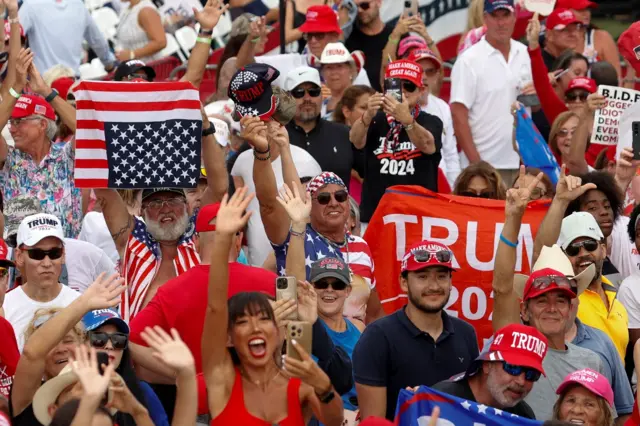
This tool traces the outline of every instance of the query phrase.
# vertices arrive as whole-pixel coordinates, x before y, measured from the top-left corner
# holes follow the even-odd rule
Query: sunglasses
[[[63,253],[63,248],[57,247],[49,250],[45,250],[36,248],[26,250],[30,259],[39,261],[43,260],[47,255],[50,260],[56,260],[62,257]]]
[[[314,38],[319,41],[323,41],[327,35],[327,33],[304,33],[303,36],[304,40],[309,41]]]
[[[599,242],[590,239],[579,242],[575,242],[569,245],[565,250],[565,252],[568,256],[573,257],[578,255],[582,246],[588,252],[593,252],[599,247]]]
[[[408,81],[403,81],[402,84],[403,89],[408,92],[411,93],[412,93],[417,89],[417,85],[412,82]]]
[[[370,2],[363,2],[357,5],[358,8],[363,10],[365,11],[369,9],[371,7]]]
[[[326,290],[330,285],[334,291],[341,291],[346,289],[347,285],[347,284],[341,281],[336,281],[330,284],[328,280],[320,280],[314,283],[313,284],[314,288],[320,290]]]
[[[477,193],[472,191],[464,191],[460,192],[461,196],[477,198],[483,198],[490,199],[494,198],[494,193],[490,191]]]
[[[530,288],[527,294],[533,289],[542,290],[548,288],[551,284],[555,283],[559,287],[567,288],[575,294],[577,294],[577,288],[573,280],[563,276],[545,276],[534,279]],[[526,299],[526,293],[524,298],[522,299]]]
[[[331,200],[332,196],[338,203],[346,202],[349,196],[347,190],[339,190],[333,193],[329,192],[320,192],[316,197],[317,202],[322,205],[328,205]]]
[[[114,349],[121,350],[125,349],[128,345],[128,335],[123,333],[113,333],[111,334],[103,332],[92,332],[92,331],[88,333],[89,341],[92,347],[99,349],[105,348],[109,340],[110,340]]]
[[[415,250],[412,254],[416,262],[424,263],[428,262],[430,259],[435,258],[438,262],[443,263],[448,263],[452,260],[452,255],[451,251],[447,250],[442,250],[435,252],[431,252],[424,250]]]
[[[587,101],[588,93],[584,92],[579,92],[577,93],[569,93],[565,95],[565,97],[568,102],[574,102],[578,101],[583,102]]]
[[[513,376],[519,376],[523,373],[525,374],[525,378],[527,381],[534,382],[538,381],[541,376],[541,372],[532,368],[515,365],[513,365],[503,361],[503,367],[504,371]]]
[[[320,96],[321,92],[321,88],[312,88],[306,89],[300,87],[293,89],[290,93],[294,98],[299,99],[304,98],[305,92],[309,94],[309,96],[314,98]]]
[[[170,207],[173,208],[183,205],[185,202],[185,198],[170,198],[172,199],[160,200],[154,200],[149,202],[145,204],[144,208],[147,208],[151,210],[160,210],[165,204]]]
[[[565,129],[560,129],[557,134],[559,136],[566,137],[570,135],[571,134],[573,134],[573,130]]]
[[[17,127],[24,122],[29,121],[40,120],[44,118],[45,117],[24,117],[26,118],[9,119],[9,125],[13,127]]]

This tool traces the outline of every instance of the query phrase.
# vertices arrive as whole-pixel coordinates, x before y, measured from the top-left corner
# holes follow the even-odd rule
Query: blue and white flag
[[[520,155],[525,166],[538,168],[547,175],[555,186],[560,176],[560,167],[548,144],[539,132],[525,108],[521,106],[517,111],[516,122],[516,141]]]
[[[422,385],[415,393],[404,389],[400,391],[397,403],[395,424],[399,426],[424,426],[428,425],[432,411],[437,405],[440,409],[440,414],[437,426],[535,426],[540,426],[542,422],[524,418],[507,412],[474,402],[465,400],[430,388]]]

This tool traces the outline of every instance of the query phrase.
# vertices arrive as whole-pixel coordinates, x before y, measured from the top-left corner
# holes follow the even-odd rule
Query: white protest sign
[[[624,111],[636,102],[640,100],[640,92],[630,89],[602,85],[598,87],[598,93],[602,95],[606,98],[606,103],[604,107],[595,112],[593,127],[592,132],[591,143],[603,145],[617,145],[619,140],[619,125]]]
[[[543,16],[548,16],[553,10],[555,6],[556,0],[524,0],[524,7],[529,11],[533,13],[537,13]]]

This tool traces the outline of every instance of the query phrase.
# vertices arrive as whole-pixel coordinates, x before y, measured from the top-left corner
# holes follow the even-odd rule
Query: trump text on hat
[[[50,218],[40,218],[29,221],[26,225],[31,229],[35,227],[44,226],[51,226],[53,227],[60,226],[58,221],[56,219]]]
[[[243,90],[235,90],[234,94],[238,101],[243,102],[253,102],[263,94],[265,90],[263,81],[259,81],[256,85],[247,89]]]
[[[511,342],[510,347],[516,349],[520,349],[535,353],[539,356],[543,358],[546,351],[547,344],[538,338],[529,334],[513,331],[511,334]],[[494,345],[500,345],[504,337],[504,334],[498,334],[495,338]]]

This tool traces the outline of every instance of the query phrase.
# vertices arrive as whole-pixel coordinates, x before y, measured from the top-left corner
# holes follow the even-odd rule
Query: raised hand
[[[70,363],[72,370],[77,376],[83,387],[84,394],[91,397],[102,399],[111,381],[111,377],[114,372],[115,366],[112,362],[106,367],[103,374],[100,374],[95,347],[88,348],[84,345],[76,346],[74,360]]]
[[[636,175],[636,170],[640,164],[640,160],[634,160],[633,149],[628,147],[620,151],[620,156],[616,164],[615,176],[618,181],[623,183],[627,185]]]
[[[607,102],[606,98],[602,95],[597,93],[590,93],[587,98],[587,105],[589,112],[593,112],[606,106],[606,102]]]
[[[526,29],[526,36],[528,44],[530,50],[536,50],[539,46],[539,39],[541,28],[541,26],[538,13],[535,13],[533,17],[530,19]]]
[[[299,186],[294,182],[292,182],[293,193],[286,182],[280,190],[279,196],[275,199],[283,206],[292,222],[306,227],[309,220],[312,204],[309,192],[305,193],[304,197],[300,196]]]
[[[286,327],[290,320],[291,315],[297,311],[297,305],[295,299],[288,299],[284,298],[277,301],[270,301],[278,327]]]
[[[18,1],[16,0],[3,0],[2,3],[7,9],[9,13],[9,17],[16,16],[19,8]]]
[[[404,125],[408,125],[412,123],[414,119],[410,112],[408,104],[405,99],[402,103],[397,101],[392,95],[385,95],[383,99],[383,109],[385,113],[394,117],[398,121]]]
[[[524,185],[526,174],[525,167],[523,164],[520,168],[520,172],[518,180],[520,183],[520,188],[511,188],[506,192],[505,213],[507,215],[518,214],[522,214],[531,198],[531,194],[541,180],[544,174],[541,172],[535,177],[529,185]]]
[[[308,322],[314,324],[318,318],[317,303],[317,295],[312,285],[306,281],[298,281],[297,290],[297,296],[298,302],[297,307],[299,320]]]
[[[119,276],[119,274],[113,274],[107,277],[105,272],[102,272],[81,296],[86,304],[87,311],[112,308],[119,304],[121,295],[125,290],[124,279]]]
[[[29,85],[32,91],[41,95],[42,96],[48,96],[51,92],[51,88],[46,84],[41,75],[33,63],[32,62],[28,70],[29,76]]]
[[[269,149],[269,144],[267,136],[268,132],[267,125],[257,117],[251,116],[245,116],[240,120],[241,130],[240,137],[248,142],[251,146],[259,151],[264,152]]]
[[[147,327],[140,335],[153,351],[152,355],[160,362],[175,371],[178,375],[185,374],[195,374],[195,363],[194,358],[190,350],[182,340],[177,330],[173,328],[171,330],[171,336],[158,326]]]
[[[367,105],[367,109],[364,114],[365,123],[370,123],[377,113],[381,108],[383,104],[384,95],[380,93],[375,93],[369,97]]]
[[[276,122],[270,122],[275,124],[276,128],[275,129],[269,126],[268,125],[269,131],[270,136],[271,134],[271,140],[277,144],[279,148],[286,148],[290,143],[288,132],[285,126],[281,125]]]
[[[250,202],[256,194],[251,194],[247,195],[248,187],[244,186],[236,191],[230,199],[226,193],[222,199],[216,220],[216,233],[221,234],[234,235],[245,227],[250,217],[252,212],[246,210]]]
[[[20,52],[18,53],[16,65],[16,86],[21,90],[26,86],[28,73],[34,57],[34,53],[28,48],[21,48]]]
[[[133,415],[138,412],[142,411],[146,411],[145,407],[141,404],[131,392],[122,377],[119,374],[115,373],[111,377],[109,389],[112,393],[113,397],[111,401],[105,406],[108,408],[114,408],[121,412]]]
[[[581,178],[574,176],[566,175],[566,165],[563,164],[561,170],[561,174],[556,187],[556,192],[555,199],[566,202],[570,202],[576,199],[589,190],[596,189],[596,185],[592,183],[588,183],[584,185],[581,184]]]
[[[321,395],[327,393],[332,387],[330,379],[305,350],[303,347],[294,340],[290,341],[300,355],[301,361],[287,356],[284,357],[284,369],[290,376],[299,378],[305,383],[312,387],[317,395]]]
[[[222,0],[208,0],[203,9],[200,11],[193,7],[194,18],[201,24],[201,29],[209,31],[213,29],[218,23],[220,18],[228,9],[230,5],[223,5]]]

